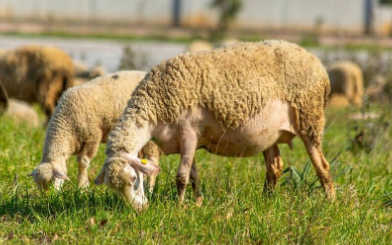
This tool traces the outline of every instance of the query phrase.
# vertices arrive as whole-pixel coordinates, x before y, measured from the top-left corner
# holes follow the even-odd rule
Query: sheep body
[[[95,155],[98,149],[100,143],[106,142],[108,134],[112,129],[125,107],[128,99],[135,87],[145,77],[145,72],[133,71],[124,71],[100,77],[82,85],[67,90],[63,95],[49,123],[46,136],[41,163],[33,172],[33,177],[38,186],[46,189],[48,182],[55,177],[61,179],[67,179],[66,174],[66,160],[72,155],[77,155],[79,164],[79,185],[84,186],[88,185],[87,168],[91,160]],[[158,161],[159,155],[150,154]],[[153,153],[159,152],[152,148]],[[156,147],[152,144],[151,148]]]
[[[322,153],[321,146],[325,121],[325,106],[329,97],[330,86],[327,73],[320,60],[310,53],[296,45],[283,41],[272,40],[258,43],[240,43],[212,51],[181,55],[162,62],[153,68],[135,90],[119,122],[110,134],[106,150],[107,158],[96,180],[97,184],[104,183],[119,192],[139,210],[147,204],[143,201],[135,202],[135,199],[144,200],[143,192],[137,185],[133,185],[128,176],[130,166],[138,173],[149,174],[161,171],[152,165],[143,169],[141,161],[136,158],[137,151],[151,139],[158,144],[165,154],[181,153],[181,162],[177,174],[177,183],[179,202],[183,201],[186,185],[193,177],[192,185],[197,191],[197,174],[194,159],[196,149],[203,148],[212,153],[227,156],[251,156],[263,152],[267,167],[266,191],[275,187],[283,169],[278,144],[287,143],[291,146],[292,139],[297,135],[303,141],[328,197],[334,198],[334,189],[328,163]],[[112,185],[118,178],[123,178],[127,185]],[[195,192],[196,199],[199,204],[200,193]]]
[[[127,111],[122,116],[125,123],[133,118],[141,124],[149,120],[173,123],[177,121],[181,114],[189,108],[197,106],[205,107],[214,113],[216,118],[224,128],[235,129],[243,125],[262,110],[266,102],[272,99],[278,99],[287,102],[296,109],[297,122],[300,127],[301,134],[310,136],[314,143],[321,144],[325,122],[324,115],[324,109],[327,102],[330,89],[328,77],[325,69],[316,57],[298,46],[287,42],[274,40],[257,43],[241,43],[233,45],[210,52],[203,52],[196,54],[186,54],[177,56],[163,62],[154,67],[136,89],[128,103]],[[117,140],[109,142],[114,150],[129,147],[133,147],[132,142],[123,142]],[[115,139],[117,131],[112,134]]]
[[[10,98],[22,100],[31,103],[38,102],[48,117],[54,113],[55,106],[63,91],[73,86],[73,77],[74,73],[72,59],[64,52],[54,47],[26,46],[9,51],[2,55],[0,62],[0,79]]]
[[[346,96],[350,103],[351,104],[357,106],[361,106],[364,93],[364,89],[363,76],[362,71],[360,67],[354,63],[347,61],[338,62],[329,67],[328,70],[331,86],[331,96],[337,94]]]

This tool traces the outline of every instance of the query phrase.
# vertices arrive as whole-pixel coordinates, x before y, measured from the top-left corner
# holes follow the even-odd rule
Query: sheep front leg
[[[194,195],[194,196],[196,200],[196,206],[201,207],[204,199],[200,189],[199,180],[196,164],[195,159],[193,159],[192,168],[191,167],[190,178],[191,182]]]
[[[189,181],[192,166],[194,158],[197,145],[197,137],[192,133],[190,133],[182,136],[184,137],[181,140],[181,159],[179,168],[177,173],[176,180],[176,181],[178,192],[179,204],[183,204],[185,193],[186,187]]]
[[[79,188],[87,188],[89,185],[88,172],[88,168],[90,164],[90,159],[86,156],[78,156],[78,184]]]
[[[101,141],[101,137],[99,137],[92,142],[88,144],[86,144],[82,150],[82,152],[78,157],[78,184],[79,188],[87,188],[89,185],[88,170],[91,160],[92,159],[93,159],[97,152],[99,147],[99,142]]]
[[[305,137],[302,138],[302,142],[303,141],[308,154],[311,159],[312,162],[315,169],[320,182],[324,189],[326,193],[327,198],[331,200],[335,200],[335,192],[332,177],[330,173],[330,166],[326,159],[325,158],[322,152],[321,145],[317,145],[312,142],[309,138],[305,136]]]
[[[266,167],[266,178],[264,188],[264,193],[267,194],[271,194],[277,185],[279,179],[282,173],[283,169],[283,162],[280,155],[280,151],[277,145],[275,145],[270,148],[264,151],[263,153],[265,161]]]

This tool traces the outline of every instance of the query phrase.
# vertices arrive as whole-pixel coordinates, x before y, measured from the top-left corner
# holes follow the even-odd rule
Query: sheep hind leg
[[[194,158],[193,161],[190,174],[190,178],[194,195],[196,202],[196,206],[201,207],[203,202],[204,197],[203,196],[201,192],[200,187],[198,173],[195,160]]]
[[[264,157],[266,166],[266,178],[264,186],[264,191],[263,189],[264,194],[270,195],[278,184],[278,181],[282,173],[283,169],[283,162],[280,155],[280,151],[278,147],[278,145],[275,145],[264,151],[263,152]]]
[[[176,180],[178,195],[179,204],[183,204],[186,188],[189,181],[192,165],[194,158],[197,145],[197,139],[196,135],[192,132],[184,132],[181,141],[181,159],[179,168],[177,173]]]
[[[312,142],[311,141],[308,137],[305,136],[301,138],[304,143],[306,149],[309,156],[310,157],[320,182],[323,187],[325,191],[326,195],[327,198],[333,201],[335,198],[335,192],[332,177],[330,173],[330,166],[326,159],[325,158],[322,152],[321,145],[317,145]]]

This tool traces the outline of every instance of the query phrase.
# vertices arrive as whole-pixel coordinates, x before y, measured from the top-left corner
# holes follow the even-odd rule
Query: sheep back
[[[121,119],[124,125],[117,130],[128,126],[125,123],[135,121],[140,124],[144,124],[148,119],[156,124],[158,120],[167,123],[175,123],[187,109],[196,106],[206,107],[215,114],[216,119],[221,123],[222,127],[234,129],[246,124],[250,119],[261,111],[268,100],[278,99],[290,103],[296,111],[297,123],[303,135],[308,135],[316,145],[321,143],[325,121],[324,112],[330,88],[328,76],[325,69],[318,58],[297,45],[282,41],[271,40],[257,43],[242,43],[208,52],[202,52],[195,54],[185,54],[174,57],[159,64],[153,68],[135,90],[126,110]],[[114,129],[113,138],[118,133]]]

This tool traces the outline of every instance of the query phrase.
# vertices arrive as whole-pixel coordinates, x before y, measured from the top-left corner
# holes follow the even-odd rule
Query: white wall
[[[243,28],[267,28],[304,29],[308,30],[314,28],[317,22],[322,21],[324,30],[362,32],[364,24],[364,0],[243,0],[244,7],[236,22],[236,26]],[[113,21],[134,24],[140,23],[170,25],[172,14],[173,0],[0,0],[0,18],[26,18],[70,20],[84,20]],[[182,0],[182,23],[191,26],[210,26],[215,24],[218,16],[216,12],[209,7],[211,0]],[[385,26],[391,25],[392,19],[392,9],[388,7],[375,5],[375,18],[376,30],[385,29]]]

